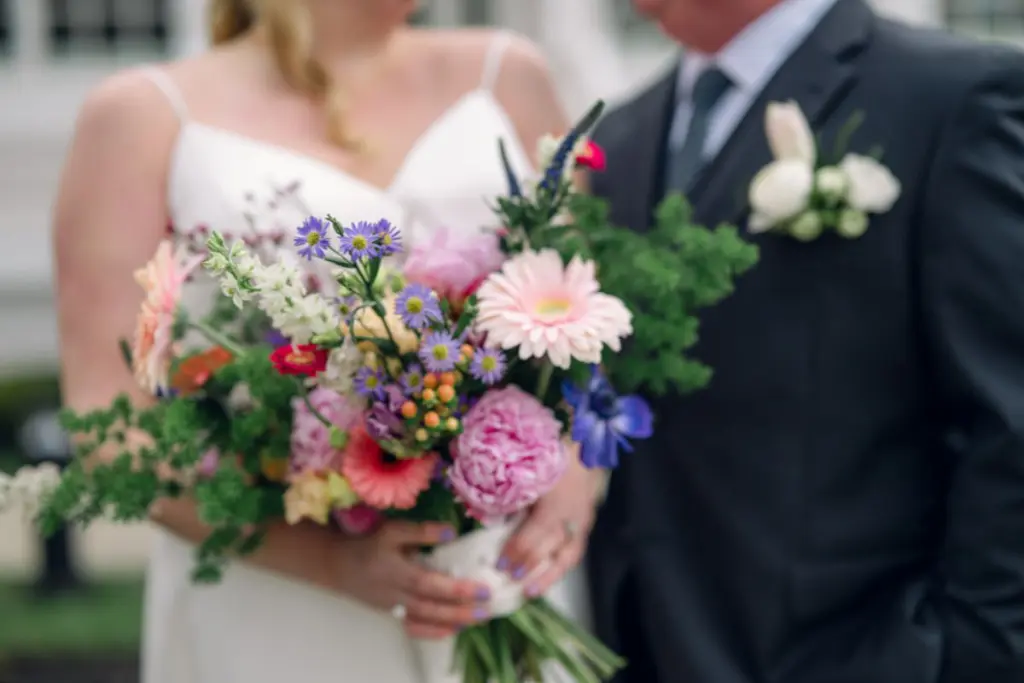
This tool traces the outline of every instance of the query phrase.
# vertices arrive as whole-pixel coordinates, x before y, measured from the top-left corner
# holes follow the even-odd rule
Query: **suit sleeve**
[[[1014,54],[990,55],[992,59],[942,133],[923,199],[919,240],[921,310],[937,397],[936,418],[942,427],[942,450],[952,456],[946,509],[945,532],[938,570],[939,588],[935,601],[944,636],[942,683],[986,683],[1024,681],[1024,59]]]

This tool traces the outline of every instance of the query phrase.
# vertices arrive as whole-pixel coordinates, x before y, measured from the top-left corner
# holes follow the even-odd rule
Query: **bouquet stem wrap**
[[[512,580],[508,574],[496,569],[501,551],[519,523],[521,518],[517,517],[466,534],[450,543],[437,546],[430,552],[423,555],[424,564],[437,571],[450,575],[475,581],[488,586],[491,592],[491,598],[487,606],[491,617],[496,618],[507,616],[519,610],[525,604],[522,584]],[[465,677],[455,664],[456,637],[441,640],[414,640],[414,648],[419,664],[422,683],[463,683]]]

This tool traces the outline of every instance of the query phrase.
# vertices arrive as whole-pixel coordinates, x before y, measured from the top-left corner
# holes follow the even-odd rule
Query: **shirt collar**
[[[679,99],[688,98],[697,77],[713,63],[728,76],[736,88],[748,92],[759,92],[789,56],[807,37],[837,0],[783,0],[750,24],[715,55],[708,55],[692,50],[685,51],[678,77],[677,91]]]

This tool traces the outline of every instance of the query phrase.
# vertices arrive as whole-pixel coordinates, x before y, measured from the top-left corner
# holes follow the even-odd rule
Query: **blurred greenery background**
[[[46,547],[31,525],[17,513],[0,514],[0,681],[6,683],[135,683],[138,679],[138,652],[140,641],[143,586],[140,557],[120,562],[80,562],[83,546],[81,532],[71,530],[67,535],[71,573],[60,562],[59,541],[51,544],[48,564]],[[10,473],[32,460],[23,437],[23,427],[32,417],[55,410],[59,404],[59,388],[55,375],[44,372],[0,380],[0,471]],[[116,543],[116,530],[108,534]],[[123,540],[132,544],[135,537]]]

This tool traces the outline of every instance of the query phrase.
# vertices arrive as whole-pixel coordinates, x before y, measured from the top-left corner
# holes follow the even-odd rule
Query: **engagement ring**
[[[407,614],[407,610],[404,604],[399,603],[392,608],[391,613],[394,618],[399,621],[405,621]]]

